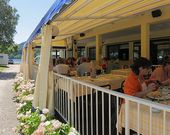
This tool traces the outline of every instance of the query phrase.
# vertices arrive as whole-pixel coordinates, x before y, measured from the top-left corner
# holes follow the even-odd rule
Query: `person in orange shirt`
[[[151,76],[151,79],[153,79],[157,80],[161,82],[163,82],[169,79],[170,79],[170,57],[168,56],[166,56],[163,60],[161,67],[156,68],[153,72]]]
[[[144,82],[147,80],[149,80],[152,70],[151,68],[152,64],[148,59],[142,57],[138,59],[131,65],[131,71],[127,78],[126,79],[124,83],[124,88],[123,86],[124,93],[132,96],[141,97],[145,96],[146,94],[156,89],[157,87],[158,86],[154,83],[149,83],[148,85]]]

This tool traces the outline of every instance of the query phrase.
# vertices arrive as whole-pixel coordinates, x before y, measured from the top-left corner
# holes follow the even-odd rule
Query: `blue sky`
[[[18,11],[18,13],[20,16],[16,30],[17,30],[17,34],[16,32],[14,39],[15,43],[20,43],[26,41],[33,31],[40,21],[41,19],[45,14],[54,2],[56,0],[11,0],[10,3],[11,6],[16,8]]]

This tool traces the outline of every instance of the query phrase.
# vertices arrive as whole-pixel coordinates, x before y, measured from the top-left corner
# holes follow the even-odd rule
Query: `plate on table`
[[[158,91],[153,91],[155,92],[151,92],[147,94],[147,97],[153,100],[170,100],[170,93],[165,94],[165,93]]]

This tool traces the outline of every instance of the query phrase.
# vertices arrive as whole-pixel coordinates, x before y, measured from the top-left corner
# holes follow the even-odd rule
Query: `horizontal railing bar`
[[[93,84],[88,83],[77,80],[73,78],[68,77],[60,74],[54,73],[54,75],[71,80],[79,84],[84,85],[85,85],[92,88],[103,92],[106,93],[110,94],[114,96],[118,96],[118,97],[126,99],[130,101],[139,103],[144,105],[151,106],[158,109],[165,110],[169,112],[170,112],[170,106],[158,103],[153,102],[148,100],[136,97],[128,95],[118,92],[110,90],[109,90],[105,88],[100,87]]]
[[[60,116],[61,118],[62,116],[62,119],[66,122],[67,122],[66,118],[63,117],[63,116],[55,106],[55,109]]]

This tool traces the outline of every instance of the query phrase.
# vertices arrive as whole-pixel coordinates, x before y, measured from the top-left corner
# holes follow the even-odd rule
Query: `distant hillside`
[[[18,52],[16,52],[10,56],[10,58],[19,59],[21,59],[23,46],[24,46],[25,42],[21,42],[23,43],[18,44]]]
[[[20,48],[24,48],[23,47],[26,42],[23,42],[18,45]]]
[[[21,59],[22,54],[22,50],[25,43],[26,42],[21,42],[23,43],[18,44],[18,54],[20,57]]]
[[[18,51],[21,52],[22,55],[22,50],[25,43],[26,42],[21,42],[23,43],[18,44]]]

